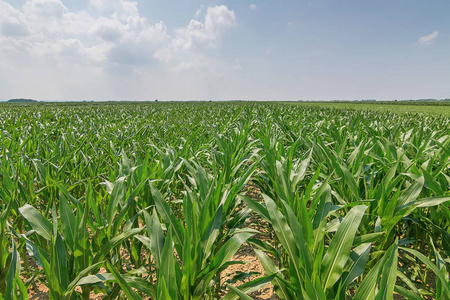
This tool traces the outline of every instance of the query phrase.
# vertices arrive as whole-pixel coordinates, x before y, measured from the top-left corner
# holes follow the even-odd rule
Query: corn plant
[[[283,298],[350,299],[390,299],[394,292],[408,299],[431,298],[446,299],[450,266],[450,121],[448,117],[351,109],[337,109],[337,105],[265,102],[181,103],[106,103],[70,103],[0,104],[0,296],[5,299],[25,299],[32,282],[47,285],[52,299],[89,298],[91,293],[102,293],[106,299],[177,298],[211,299],[221,297],[228,299],[249,298],[248,294],[272,282],[277,293]],[[231,262],[232,256],[244,242],[252,246],[265,270],[265,275],[237,286],[224,284],[220,274]],[[267,230],[270,242],[264,242],[248,228],[250,220]],[[436,276],[436,287],[429,282]],[[28,263],[30,256],[38,266]]]
[[[220,273],[230,264],[228,261],[244,242],[257,232],[247,229],[229,228],[225,233],[222,229],[225,199],[210,216],[208,212],[209,206],[208,199],[203,199],[200,193],[197,197],[188,187],[186,191],[186,196],[183,200],[183,214],[185,225],[174,214],[162,195],[152,184],[152,195],[157,208],[151,215],[144,211],[147,228],[147,238],[140,238],[152,253],[157,273],[157,282],[156,291],[159,298],[164,298],[169,295],[171,299],[194,299],[215,298],[219,296],[220,288]],[[168,234],[164,237],[163,228],[158,217],[158,212],[167,228]],[[174,254],[177,253],[181,268]]]

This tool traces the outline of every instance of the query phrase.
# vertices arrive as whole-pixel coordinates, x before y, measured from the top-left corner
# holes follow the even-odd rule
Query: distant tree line
[[[26,103],[33,102],[38,102],[37,100],[31,99],[19,98],[15,98],[17,99],[11,99],[6,102],[14,102],[12,103],[22,102]]]

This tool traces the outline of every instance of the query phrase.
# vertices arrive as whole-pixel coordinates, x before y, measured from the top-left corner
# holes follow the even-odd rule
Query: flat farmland
[[[327,108],[352,109],[361,110],[370,110],[384,112],[392,112],[404,114],[410,113],[414,114],[414,113],[437,116],[450,116],[450,102],[446,101],[397,101],[399,102],[389,101],[366,102],[360,101],[349,101],[345,102],[297,102],[298,105],[308,107],[313,106]]]
[[[58,103],[0,104],[0,299],[342,299],[450,299],[450,106],[373,103],[180,102],[86,103]]]

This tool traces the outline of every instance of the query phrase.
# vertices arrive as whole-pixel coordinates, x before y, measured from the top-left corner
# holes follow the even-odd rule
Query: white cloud
[[[195,14],[195,18],[198,18],[202,12],[204,8],[204,5],[201,5],[199,9],[197,9]]]
[[[270,47],[266,49],[266,54],[270,54],[272,52],[273,48],[274,47]]]
[[[60,19],[67,10],[66,8],[60,0],[34,0],[32,1],[27,1],[23,8],[24,13],[29,19],[40,20],[44,18],[47,19]]]
[[[176,65],[190,57],[198,56],[205,49],[212,49],[221,45],[223,33],[236,24],[236,18],[234,12],[223,5],[207,8],[203,22],[192,19],[186,27],[176,29],[173,36],[168,35],[166,27],[162,21],[152,24],[144,17],[139,14],[137,2],[121,0],[90,0],[87,10],[75,12],[69,11],[60,0],[28,0],[21,9],[16,9],[9,4],[0,0],[0,54],[4,54],[8,51],[18,47],[34,58],[70,59],[86,65],[95,64],[102,62],[129,65],[161,62],[166,64],[172,62]],[[196,13],[197,18],[203,9],[203,5]],[[168,69],[174,68],[172,64]],[[194,61],[200,61],[197,57]]]
[[[140,18],[138,9],[137,2],[133,1],[117,0],[89,0],[89,9],[96,14],[109,17],[116,18],[123,21],[127,21],[128,18]]]
[[[207,10],[204,23],[196,20],[191,20],[188,26],[180,29],[176,30],[176,36],[174,40],[174,46],[179,49],[189,50],[198,45],[211,47],[213,48],[220,45],[222,38],[221,38],[224,31],[229,28],[234,26],[236,22],[234,11],[230,11],[226,6],[217,6],[215,7],[209,7]]]
[[[204,57],[199,59],[206,50],[216,48],[220,46],[222,42],[222,36],[225,31],[233,27],[237,24],[234,11],[228,9],[225,5],[222,6],[208,7],[206,13],[203,23],[197,20],[191,20],[187,26],[176,30],[173,38],[171,44],[160,49],[155,53],[155,57],[166,63],[175,61],[178,62],[178,66],[170,70],[178,72],[190,69],[206,67],[209,65],[202,63],[207,60]]]
[[[257,6],[256,4],[252,4],[248,7],[252,10],[254,10],[258,7]]]
[[[437,31],[435,31],[430,34],[425,36],[420,37],[417,41],[419,44],[423,45],[427,45],[432,43],[436,38],[439,34],[439,32]]]
[[[171,68],[171,72],[175,73],[179,73],[185,71],[199,68],[200,67],[204,67],[213,65],[213,61],[203,56],[196,56],[191,58],[193,59],[182,61],[177,65],[175,67]]]
[[[106,95],[116,95],[125,80],[132,88],[141,84],[150,89],[149,81],[157,82],[156,77],[164,79],[164,74],[180,74],[187,70],[202,72],[207,76],[219,76],[230,67],[212,56],[210,52],[222,45],[224,33],[237,24],[235,13],[226,6],[200,7],[195,16],[186,26],[169,30],[162,21],[152,23],[139,13],[137,1],[115,0],[90,0],[85,10],[71,11],[59,0],[27,0],[23,6],[16,8],[4,1],[0,0],[0,79],[0,91],[14,91],[27,90],[30,97],[49,98],[48,93],[53,98],[68,98],[75,94],[87,97],[97,97],[91,92],[96,87]],[[203,12],[204,18],[198,19]],[[159,81],[159,87],[165,85]],[[119,93],[130,92],[126,90]]]

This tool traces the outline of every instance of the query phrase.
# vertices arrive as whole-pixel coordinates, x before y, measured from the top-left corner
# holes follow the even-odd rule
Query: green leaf
[[[350,269],[344,277],[340,288],[346,290],[349,284],[353,282],[357,278],[363,274],[366,268],[366,265],[368,261],[370,256],[370,252],[372,244],[363,244],[356,248],[354,250],[350,255],[350,257],[353,263]]]
[[[263,267],[266,274],[272,274],[279,273],[280,271],[276,265],[274,263],[271,258],[262,251],[257,249],[254,249],[256,255],[257,255],[258,259]],[[273,281],[274,288],[277,294],[279,295],[281,299],[289,299],[293,298],[293,296],[292,292],[286,284],[276,276]]]
[[[364,278],[362,282],[359,286],[353,298],[354,299],[375,299],[377,291],[377,287],[378,281],[381,277],[381,274],[383,270],[384,265],[389,257],[394,252],[394,248],[398,246],[392,245],[386,252],[382,259],[377,262],[374,267],[372,267]]]
[[[434,192],[435,196],[439,196],[444,194],[444,193],[439,183],[434,179],[432,175],[429,174],[426,170],[422,168],[422,172],[424,176],[425,184],[426,187],[430,189]]]
[[[393,294],[396,281],[397,277],[397,268],[398,246],[398,240],[396,240],[394,244],[390,247],[394,250],[389,251],[389,255],[384,264],[381,277],[380,289],[375,299],[376,300],[393,300]]]
[[[289,257],[292,261],[297,274],[298,279],[302,278],[298,273],[301,266],[300,253],[298,248],[293,234],[291,229],[288,224],[285,217],[281,213],[278,207],[274,201],[269,197],[263,194],[263,197],[266,203],[270,218],[271,223],[275,231],[278,238],[285,249]]]
[[[124,240],[129,238],[139,233],[145,229],[143,228],[133,228],[135,229],[128,230],[120,234],[104,244],[97,254],[95,256],[93,260],[92,264],[96,264],[97,263],[112,249],[124,241]]]
[[[248,295],[237,288],[229,284],[227,284],[227,285],[230,290],[230,291],[227,295],[233,292],[238,295],[235,297],[231,297],[228,299],[238,299],[240,298],[246,300],[252,300],[252,298],[248,296]]]
[[[97,263],[92,265],[85,269],[79,272],[74,280],[68,285],[66,293],[63,295],[66,297],[72,294],[73,290],[79,283],[82,279],[88,276],[88,274],[100,266],[105,262],[103,261]]]
[[[161,288],[158,289],[158,300],[174,300],[174,298],[172,298],[167,287],[166,281],[164,277],[162,276],[159,280],[161,281],[161,285],[159,285],[157,286]]]
[[[10,253],[8,258],[10,259],[9,269],[6,275],[6,285],[5,292],[4,296],[5,300],[10,300],[17,299],[16,292],[16,285],[15,278],[17,277],[20,270],[20,257],[16,247],[16,245],[13,238],[11,238],[11,242],[13,247],[12,252]]]
[[[351,209],[344,218],[332,240],[328,249],[324,256],[321,266],[321,278],[324,286],[327,290],[332,288],[333,286],[341,276],[344,267],[348,260],[356,233],[367,206],[363,205],[358,205]]]
[[[127,297],[127,299],[140,300],[142,299],[131,287],[122,277],[120,273],[118,273],[116,269],[107,261],[107,264],[108,268],[111,272],[119,284],[121,288],[122,292],[124,292]]]
[[[114,235],[116,235],[121,226],[121,224],[123,221],[126,215],[131,208],[136,205],[136,203],[135,198],[137,194],[145,185],[146,182],[147,184],[147,179],[145,179],[134,189],[128,197],[126,203],[121,203],[123,204],[121,209],[120,209],[119,213],[114,220],[113,236]]]
[[[409,215],[410,214],[417,208],[424,207],[430,207],[439,205],[446,202],[450,201],[450,197],[446,196],[448,197],[434,197],[422,199],[413,200],[411,201],[407,204],[401,207],[396,211],[396,215],[392,218],[388,220],[388,224],[392,227],[393,226],[402,218]]]
[[[366,234],[359,236],[355,237],[354,241],[353,246],[356,247],[362,244],[368,243],[372,243],[376,241],[382,236],[386,233],[384,232],[378,232],[374,233]]]
[[[401,250],[408,252],[412,254],[418,258],[428,267],[435,273],[439,280],[443,283],[442,285],[444,288],[448,296],[450,297],[450,285],[448,279],[446,279],[445,275],[440,271],[438,267],[434,264],[425,256],[421,253],[415,250],[403,247],[400,247]]]
[[[52,227],[51,223],[40,214],[39,211],[30,205],[26,203],[23,207],[19,208],[20,213],[22,214],[25,219],[29,222],[32,228],[33,229],[41,236],[47,240],[51,241],[52,233]]]
[[[149,296],[153,299],[156,299],[156,289],[154,285],[144,279],[127,275],[121,274],[121,277],[126,281],[128,285]],[[116,282],[116,279],[113,274],[109,273],[104,273],[100,274],[91,275],[84,277],[78,281],[77,285],[81,286],[86,284],[93,285],[101,282],[110,281]]]
[[[348,169],[344,166],[339,164],[339,166],[342,172],[344,179],[343,177],[343,181],[347,184],[356,200],[359,200],[360,198],[360,192],[357,183],[355,179]]]
[[[184,234],[183,233],[183,228],[178,220],[177,220],[172,211],[157,188],[151,183],[149,183],[153,199],[154,199],[158,211],[165,223],[173,228],[173,234],[175,243],[179,244],[182,248],[184,243],[183,238]]]
[[[196,277],[198,281],[194,290],[194,297],[202,297],[209,285],[211,280],[220,270],[226,264],[246,240],[256,233],[254,232],[242,232],[235,235],[230,239],[220,248],[211,261],[208,266],[199,273]]]
[[[176,277],[176,268],[179,267],[177,262],[174,256],[174,251],[172,233],[173,229],[169,229],[168,234],[165,241],[161,259],[162,264],[157,274],[158,278],[163,278],[167,280],[167,288],[171,298],[176,300],[178,296],[178,289]]]
[[[64,245],[64,243],[61,237],[58,232],[58,234],[55,238],[54,250],[55,260],[56,266],[55,264],[57,278],[61,286],[62,290],[62,292],[65,292],[69,284],[69,276],[68,272],[67,263],[66,249]]]
[[[396,208],[394,214],[395,214],[405,205],[417,199],[424,185],[424,178],[425,177],[421,176],[402,193],[398,199],[397,203],[396,204]]]
[[[75,252],[75,248],[74,244],[77,227],[75,215],[73,213],[72,209],[68,203],[66,198],[62,192],[60,192],[59,203],[60,201],[60,220],[62,227],[62,231],[64,235],[64,239],[67,245],[72,252]]]
[[[119,204],[125,198],[126,192],[125,177],[119,177],[114,183],[114,185],[106,210],[107,221],[109,225],[113,225],[112,224],[116,211],[118,210]]]
[[[53,224],[53,239],[52,243],[51,268],[56,274],[56,278],[60,286],[60,292],[63,293],[65,292],[69,284],[69,277],[67,265],[66,250],[64,243],[61,236],[57,230],[58,225],[56,207],[54,204],[52,208]]]
[[[395,292],[400,295],[406,298],[406,299],[415,300],[423,300],[423,298],[419,295],[403,287],[399,286],[395,286],[394,289]]]
[[[442,245],[444,249],[447,254],[447,256],[450,256],[450,233],[449,233],[443,229],[440,229],[442,236]]]
[[[218,251],[214,256],[214,257],[209,265],[205,270],[200,273],[198,277],[201,276],[210,271],[217,270],[225,263],[231,259],[231,258],[237,251],[244,242],[249,238],[255,234],[255,232],[242,232],[235,235],[224,244]]]
[[[150,248],[152,255],[155,260],[155,264],[158,269],[161,265],[161,258],[164,246],[164,239],[165,239],[161,224],[155,209],[151,217],[146,211],[143,211],[144,216],[147,227],[147,233],[150,240]]]
[[[212,253],[213,244],[215,243],[222,223],[222,219],[223,205],[221,204],[212,217],[207,226],[205,231],[203,233],[201,240],[205,243],[203,247],[203,251],[202,266],[208,258]]]
[[[236,300],[244,294],[245,295],[252,292],[263,289],[266,286],[276,277],[276,274],[270,274],[272,275],[267,275],[247,282],[237,287],[233,287],[232,291],[228,292],[222,299],[223,300]],[[232,286],[228,284],[229,288],[230,287]]]
[[[284,200],[280,200],[282,204],[295,240],[298,249],[299,249],[301,265],[303,266],[308,274],[312,274],[314,267],[314,259],[310,250],[310,248],[306,239],[306,233],[303,229],[294,213],[289,205]],[[301,216],[306,219],[309,217],[305,214]],[[312,237],[313,235],[312,231],[310,237]],[[307,221],[302,223],[309,222]]]
[[[270,222],[270,219],[269,214],[266,208],[262,205],[256,201],[248,197],[242,195],[238,195],[237,197],[244,202],[256,213],[264,220],[268,222]]]

